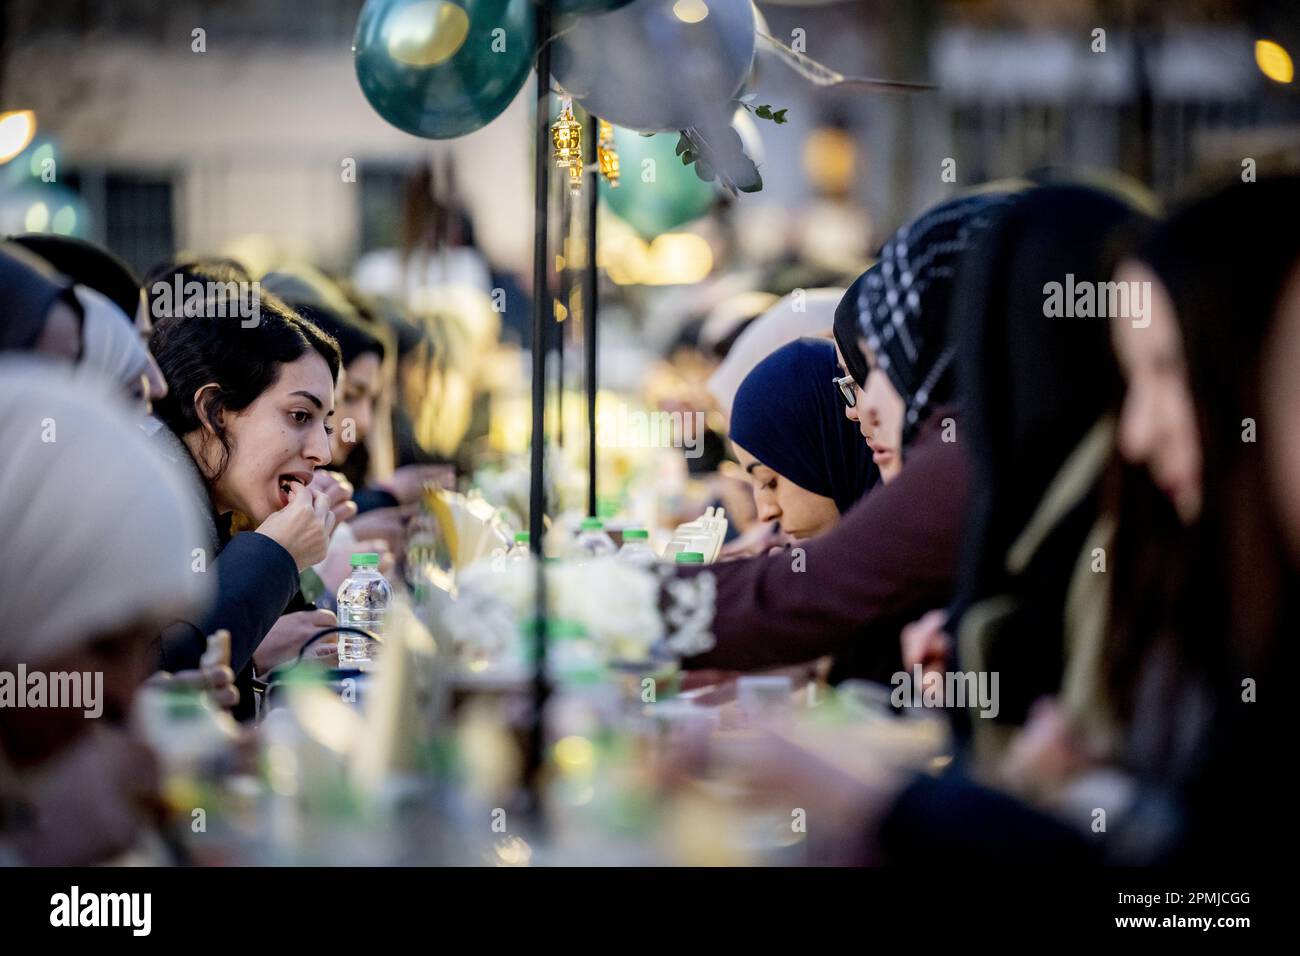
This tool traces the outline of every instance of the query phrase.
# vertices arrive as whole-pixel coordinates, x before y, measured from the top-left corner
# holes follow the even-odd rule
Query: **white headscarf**
[[[78,284],[73,290],[83,309],[83,356],[78,368],[84,372],[101,377],[129,392],[147,372],[149,365],[148,351],[130,316],[125,315],[117,304],[96,290]]]
[[[739,335],[728,354],[708,381],[708,388],[723,413],[729,417],[736,392],[744,379],[763,359],[784,345],[802,337],[828,335],[832,330],[835,310],[846,290],[835,288],[820,288],[809,290],[796,290],[775,303]]]
[[[0,581],[0,664],[37,663],[156,613],[164,619],[186,617],[210,598],[214,573],[194,572],[191,544],[203,538],[198,514],[178,475],[155,450],[119,400],[106,399],[101,386],[73,378],[65,366],[29,357],[0,360]]]

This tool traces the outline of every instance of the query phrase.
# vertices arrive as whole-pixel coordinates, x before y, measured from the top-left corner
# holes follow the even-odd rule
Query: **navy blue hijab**
[[[841,513],[847,511],[880,477],[858,428],[845,417],[843,401],[832,380],[840,375],[834,346],[828,340],[804,338],[783,346],[759,363],[742,382],[735,396],[730,423],[730,437],[763,464],[804,489],[832,499]]]

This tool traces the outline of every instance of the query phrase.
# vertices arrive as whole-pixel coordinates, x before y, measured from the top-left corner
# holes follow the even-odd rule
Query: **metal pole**
[[[536,64],[537,88],[535,146],[535,169],[532,372],[532,432],[529,521],[530,547],[536,571],[535,586],[535,605],[533,705],[534,709],[527,756],[526,779],[533,798],[533,807],[540,822],[540,776],[544,761],[544,734],[542,719],[549,690],[546,676],[547,602],[543,555],[545,496],[544,468],[545,441],[546,367],[552,321],[550,313],[548,242],[548,188],[550,175],[549,104],[550,78],[550,17],[548,4],[538,4],[536,19],[538,55]]]
[[[596,406],[598,385],[597,372],[597,305],[598,287],[597,256],[597,216],[600,175],[597,162],[598,119],[588,114],[586,125],[587,154],[585,161],[590,171],[587,193],[586,257],[582,291],[583,321],[583,338],[588,435],[588,514],[595,516],[598,512],[597,483],[597,437]]]
[[[557,447],[563,449],[565,444],[564,423],[565,355],[568,319],[567,314],[565,321],[560,321],[558,311],[552,302],[551,321],[554,325],[552,341],[556,357],[556,389],[554,426]],[[564,269],[557,269],[558,301],[563,309],[568,310],[571,305],[572,271],[568,256],[568,242],[572,221],[572,207],[568,185],[563,185],[560,191],[559,203],[560,229],[560,255],[564,260]]]

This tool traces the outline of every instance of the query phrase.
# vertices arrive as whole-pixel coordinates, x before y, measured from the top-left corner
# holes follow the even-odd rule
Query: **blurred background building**
[[[421,189],[451,190],[473,219],[476,242],[496,268],[525,273],[531,252],[531,83],[501,117],[475,134],[446,143],[419,140],[389,127],[368,107],[354,77],[350,43],[362,0],[6,0],[0,15],[0,110],[34,110],[39,136],[57,149],[57,179],[80,198],[56,225],[75,227],[142,269],[178,248],[255,250],[261,244],[343,270],[363,252],[409,241]],[[908,95],[816,88],[776,61],[761,60],[753,87],[763,101],[788,109],[787,125],[762,124],[764,190],[737,199],[731,215],[747,255],[760,258],[827,243],[871,246],[907,215],[963,186],[1059,163],[1123,171],[1168,198],[1206,167],[1264,158],[1300,144],[1300,96],[1294,82],[1268,77],[1256,41],[1271,40],[1286,55],[1300,54],[1300,4],[1229,0],[860,0],[823,2],[760,2],[770,34],[847,74],[934,81],[939,91]],[[853,210],[857,231],[811,230],[807,212],[825,201]],[[3,229],[52,228],[57,211],[36,214],[9,201]]]

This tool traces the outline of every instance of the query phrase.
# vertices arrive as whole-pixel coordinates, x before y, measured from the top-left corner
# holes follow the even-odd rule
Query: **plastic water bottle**
[[[530,546],[530,532],[522,531],[514,534],[514,543],[507,553],[506,556],[507,561],[526,561],[531,557]]]
[[[615,554],[617,549],[611,538],[605,533],[603,523],[599,518],[587,517],[582,520],[580,532],[576,539],[575,545],[576,555],[579,559],[587,559]]]
[[[379,555],[375,553],[356,553],[351,556],[351,574],[340,586],[337,596],[337,613],[340,626],[357,628],[368,632],[382,641],[387,613],[392,601],[392,588],[378,570]],[[339,666],[346,668],[371,661],[371,642],[359,634],[344,632],[339,634],[338,647]]]
[[[632,565],[644,567],[653,567],[658,563],[658,559],[648,542],[648,531],[641,529],[626,529],[623,533],[623,544],[617,554],[618,560]]]

